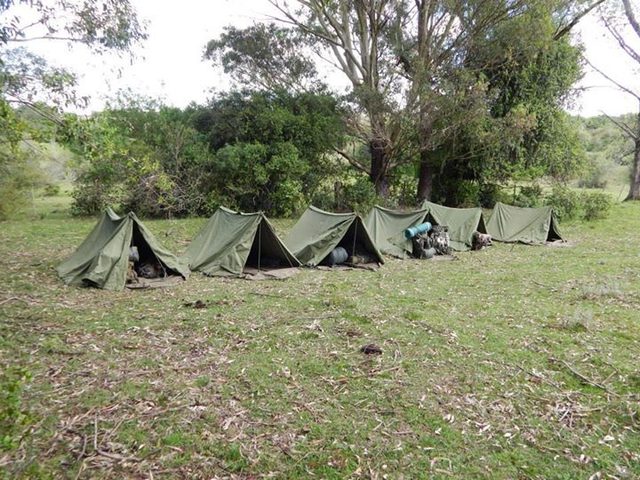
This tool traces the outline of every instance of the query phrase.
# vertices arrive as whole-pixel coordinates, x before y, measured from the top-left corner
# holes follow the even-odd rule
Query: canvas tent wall
[[[321,264],[334,248],[339,246],[344,248],[350,256],[362,249],[377,263],[384,263],[382,256],[376,247],[360,216],[354,213],[332,213],[310,206],[294,226],[289,234],[285,239],[285,243],[302,264],[309,266],[316,266]]]
[[[443,206],[427,201],[421,205],[429,211],[427,219],[435,225],[444,225],[448,227],[451,249],[458,251],[463,251],[470,250],[472,246],[474,232],[487,233],[485,222],[481,208],[454,208]]]
[[[279,238],[267,218],[261,213],[238,213],[221,206],[207,222],[190,244],[183,258],[192,270],[201,272],[210,276],[242,276],[249,267],[258,271],[281,268],[299,267],[300,263]]]
[[[399,258],[406,258],[412,254],[412,243],[410,239],[406,239],[404,231],[413,226],[423,223],[426,219],[428,210],[424,209],[409,211],[400,211],[392,210],[379,206],[375,206],[364,219],[364,223],[376,246],[381,253]]]
[[[494,240],[504,242],[519,242],[527,244],[542,244],[548,241],[563,240],[552,207],[548,206],[537,208],[527,208],[511,206],[498,202],[495,206],[492,214],[487,224],[488,232]]]
[[[55,269],[66,284],[80,286],[91,286],[111,290],[121,290],[126,286],[130,247],[136,245],[141,261],[158,262],[167,276],[179,276],[186,280],[190,271],[172,254],[163,248],[151,233],[132,212],[120,218],[112,209],[107,209],[97,224],[84,241],[70,257]]]

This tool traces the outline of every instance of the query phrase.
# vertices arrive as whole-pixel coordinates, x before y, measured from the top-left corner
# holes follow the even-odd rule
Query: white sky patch
[[[211,92],[230,89],[231,81],[220,69],[201,59],[206,43],[222,34],[224,26],[246,27],[257,21],[268,21],[279,13],[265,0],[183,0],[179,3],[154,0],[132,0],[140,17],[148,21],[148,40],[135,50],[135,58],[118,58],[108,54],[102,56],[90,54],[84,47],[70,48],[62,44],[48,41],[29,42],[29,47],[44,56],[53,64],[65,66],[79,75],[79,92],[92,98],[87,110],[96,111],[104,108],[105,100],[113,96],[120,90],[130,90],[136,94],[160,99],[167,104],[183,108],[191,102],[201,103],[211,96]],[[605,28],[599,25],[595,15],[591,14],[582,21],[575,33],[585,45],[587,58],[593,63],[623,84],[640,90],[634,63],[606,33]],[[634,98],[623,93],[600,75],[586,66],[586,75],[577,86],[584,89],[570,112],[586,116],[598,115],[604,112],[611,115],[637,111],[638,105]],[[319,70],[336,90],[343,91],[347,82],[326,63],[320,63]]]
[[[596,15],[591,14],[579,24],[576,33],[584,45],[586,58],[595,66],[622,85],[636,92],[640,92],[640,78],[638,70],[639,65],[624,53],[616,41],[612,39],[606,28],[599,23]],[[605,113],[609,115],[617,115],[630,112],[638,112],[638,101],[632,96],[622,91],[587,64],[585,68],[585,75],[577,86],[585,89],[576,103],[576,108],[571,109],[571,113],[579,114],[585,116],[593,116]],[[640,53],[640,47],[633,34],[629,32],[626,36],[632,46]]]

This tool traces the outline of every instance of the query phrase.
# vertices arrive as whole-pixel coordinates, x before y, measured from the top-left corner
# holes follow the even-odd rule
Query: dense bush
[[[487,208],[493,208],[497,202],[508,203],[510,199],[508,198],[503,189],[499,184],[491,183],[487,183],[481,185],[479,189],[479,194],[478,198],[480,206]]]
[[[581,206],[580,203],[580,198],[577,192],[564,185],[558,184],[553,187],[551,194],[550,194],[545,198],[545,203],[553,207],[555,213],[560,220],[571,220],[577,218],[579,214]]]
[[[586,175],[578,181],[578,186],[581,188],[605,189],[607,185],[606,175],[609,168],[607,165],[601,164],[603,165],[594,165]]]
[[[62,188],[58,185],[50,183],[47,183],[44,188],[43,193],[43,195],[48,197],[52,197],[60,195],[61,189]]]
[[[41,173],[33,160],[28,159],[20,149],[11,150],[5,149],[0,144],[0,220],[5,220],[23,208],[27,205],[32,191],[41,186],[43,178]]]
[[[196,214],[208,215],[221,204],[242,211],[262,211],[275,216],[289,216],[303,208],[324,180],[333,173],[336,162],[330,153],[332,147],[339,144],[343,130],[335,98],[327,95],[302,95],[235,92],[219,97],[206,106],[193,106],[183,111],[146,102],[137,101],[115,109],[108,110],[87,121],[74,119],[67,130],[67,142],[75,147],[83,160],[76,181],[74,212],[81,214],[93,214],[109,205],[119,205],[145,216],[162,217]]]
[[[583,213],[582,218],[589,221],[592,220],[606,218],[609,214],[613,204],[611,196],[604,192],[582,192],[580,196],[580,200],[582,204]]]
[[[525,207],[537,207],[541,205],[543,201],[543,192],[542,187],[538,184],[530,184],[532,185],[522,186],[516,196],[513,202],[514,206]]]
[[[348,210],[357,212],[364,215],[377,203],[377,198],[374,186],[369,179],[363,176],[358,176],[354,182],[344,185],[342,191],[342,196],[338,199],[340,210]]]
[[[580,219],[585,220],[592,220],[606,218],[609,213],[613,203],[611,196],[604,192],[594,192],[584,191],[579,193],[566,186],[560,185],[554,186],[551,194],[546,197],[546,204],[552,206],[559,219],[564,220]]]

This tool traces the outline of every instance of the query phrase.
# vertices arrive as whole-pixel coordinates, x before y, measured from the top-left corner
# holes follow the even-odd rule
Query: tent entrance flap
[[[253,213],[240,213],[221,207],[210,218],[188,247],[184,257],[192,269],[209,276],[231,276],[244,277],[252,271],[264,271],[272,269],[298,267],[301,265],[278,237],[267,218],[261,212]]]
[[[186,280],[189,274],[188,268],[173,255],[162,247],[153,235],[132,212],[120,218],[109,208],[86,239],[68,259],[58,266],[56,270],[66,284],[78,286],[91,286],[111,290],[120,290],[126,287],[128,280],[135,280],[137,275],[148,278],[153,277],[179,276]],[[144,271],[150,274],[141,275],[131,267],[131,263],[151,265],[150,270]],[[136,246],[137,255],[131,255],[131,246]]]
[[[264,221],[260,221],[245,266],[245,270],[257,269],[259,271],[283,268],[292,268],[300,266],[291,258],[291,254],[287,254],[281,241],[277,238],[275,234]]]
[[[362,223],[358,221],[353,221],[342,238],[334,248],[343,247],[347,253],[348,257],[345,263],[363,263],[368,264],[378,263],[378,259],[376,256],[376,251],[375,247],[367,234],[363,229]],[[331,252],[319,263],[322,265],[332,264],[329,260]]]
[[[377,263],[384,263],[383,258],[371,238],[361,218],[356,213],[336,213],[326,212],[310,205],[305,212],[291,230],[285,240],[285,244],[289,249],[302,264],[313,267],[325,262],[332,251],[338,247],[342,247],[351,256],[361,248]]]
[[[130,247],[136,247],[138,254],[138,258],[134,263],[134,268],[138,271],[142,271],[146,278],[162,278],[172,276],[181,276],[179,272],[171,268],[162,261],[155,253],[149,244],[145,239],[137,224],[134,224],[132,238]]]

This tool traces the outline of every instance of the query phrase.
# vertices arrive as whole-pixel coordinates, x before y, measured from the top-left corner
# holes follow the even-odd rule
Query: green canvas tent
[[[190,244],[183,258],[193,271],[199,271],[210,276],[240,276],[250,272],[254,273],[282,268],[300,267],[300,263],[279,238],[268,219],[261,213],[238,213],[221,206],[207,222]]]
[[[360,216],[354,213],[332,213],[310,206],[294,226],[284,242],[303,265],[316,266],[321,264],[335,247],[343,247],[351,257],[363,251],[377,263],[384,263],[382,256],[376,247]]]
[[[428,209],[424,209],[409,211],[398,211],[392,210],[379,206],[374,206],[364,220],[365,225],[379,251],[384,254],[394,256],[400,258],[406,258],[411,255],[413,249],[411,240],[405,237],[404,232],[406,229],[424,222],[428,213]]]
[[[562,240],[558,225],[552,207],[548,206],[537,208],[525,208],[508,205],[498,202],[495,206],[492,214],[487,224],[488,232],[494,240],[504,242],[519,242],[529,244],[543,244],[548,241]]]
[[[422,206],[429,211],[427,218],[432,224],[447,226],[450,238],[450,245],[453,250],[460,251],[470,250],[472,246],[474,232],[487,233],[483,214],[481,208],[453,208],[439,205],[431,202],[425,201]]]
[[[107,209],[96,226],[72,255],[55,269],[66,284],[78,286],[91,286],[111,290],[121,290],[126,286],[129,263],[130,247],[137,247],[140,262],[148,262],[159,266],[163,277],[180,277],[186,280],[190,271],[177,258],[162,247],[152,234],[132,212],[120,218],[112,209]]]

